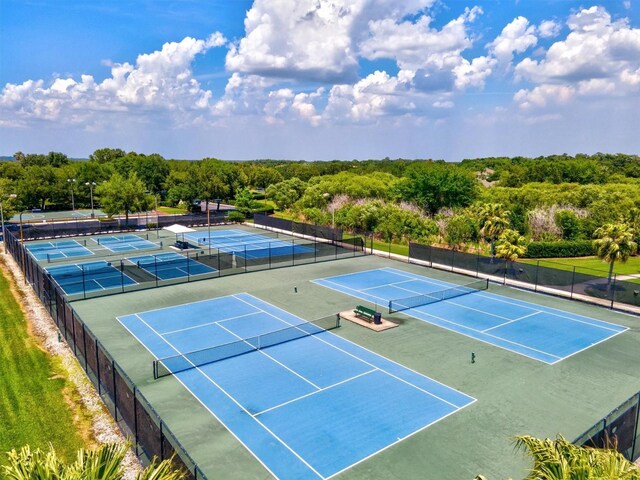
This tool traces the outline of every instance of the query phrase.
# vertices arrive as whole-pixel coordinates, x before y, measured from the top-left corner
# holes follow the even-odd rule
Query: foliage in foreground
[[[64,377],[59,374],[59,364],[46,353],[42,349],[28,332],[26,320],[20,306],[11,292],[9,280],[0,273],[0,376],[0,464],[5,463],[6,458],[4,452],[17,445],[30,444],[36,447],[45,447],[49,441],[54,445],[62,457],[71,458],[80,447],[86,446],[81,434],[83,420],[74,421],[74,412],[69,404],[74,402],[74,392]]]
[[[522,451],[533,460],[533,466],[524,480],[640,480],[640,469],[614,449],[598,449],[578,446],[570,442],[560,435],[555,439],[540,439],[527,435],[516,437],[515,443],[516,449]],[[474,480],[486,480],[485,476],[479,475]]]
[[[119,480],[123,478],[123,462],[128,449],[128,444],[124,443],[103,445],[94,450],[79,449],[75,461],[68,463],[63,462],[58,456],[55,450],[50,446],[48,452],[39,449],[33,450],[28,446],[8,452],[9,464],[2,467],[1,478],[10,480]],[[154,461],[145,469],[135,476],[136,480],[179,480],[185,477],[184,473],[174,468],[170,458],[161,462]]]

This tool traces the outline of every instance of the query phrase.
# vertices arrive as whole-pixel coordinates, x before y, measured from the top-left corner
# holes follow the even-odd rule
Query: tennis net
[[[160,359],[153,361],[153,373],[155,379],[174,374],[216,362],[273,346],[285,343],[338,328],[340,324],[340,318],[338,314],[320,319],[295,325],[282,329],[224,344]]]
[[[465,285],[461,285],[437,291],[393,300],[389,301],[389,313],[397,312],[429,304],[434,303],[484,290],[488,289],[488,279],[481,279]]]
[[[154,258],[153,255],[151,258],[143,259],[139,260],[135,262],[137,267],[147,269],[147,270],[152,269],[155,267],[166,268],[171,265],[188,266],[190,258],[182,256],[168,258],[164,258],[160,256]],[[197,255],[194,255],[194,260],[198,258]]]
[[[52,270],[48,270],[47,273],[51,274],[56,279],[70,278],[88,276],[93,276],[105,273],[113,274],[114,272],[119,273],[120,269],[108,262],[99,262],[94,264],[86,264],[74,265],[62,268],[58,267]]]

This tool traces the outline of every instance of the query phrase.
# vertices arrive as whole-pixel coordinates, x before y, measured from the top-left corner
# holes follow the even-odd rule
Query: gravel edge
[[[11,290],[23,311],[31,333],[47,353],[58,358],[64,370],[63,374],[77,392],[82,403],[83,413],[91,420],[92,436],[98,444],[127,442],[127,440],[108,411],[93,385],[78,362],[74,354],[65,341],[59,341],[59,331],[54,321],[29,284],[25,282],[24,277],[18,265],[10,254],[0,254],[0,268],[7,277],[11,285]],[[143,468],[131,447],[130,448],[123,462],[123,480],[133,480]]]

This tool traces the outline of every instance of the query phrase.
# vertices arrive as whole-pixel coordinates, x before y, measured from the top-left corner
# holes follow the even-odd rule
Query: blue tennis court
[[[156,255],[149,255],[130,257],[126,259],[161,280],[166,280],[210,273],[215,273],[217,270],[201,263],[197,261],[174,252],[170,252]]]
[[[161,248],[162,244],[157,244],[133,234],[121,235],[102,236],[92,239],[103,247],[113,252],[125,252],[157,248]]]
[[[25,247],[34,258],[39,261],[78,257],[93,255],[91,251],[75,240],[61,240],[59,241],[51,241],[31,243],[26,243]]]
[[[222,230],[213,231],[210,235],[206,232],[198,232],[185,234],[185,238],[199,245],[210,245],[222,252],[231,253],[239,257],[247,259],[256,259],[307,253],[313,252],[313,249],[309,247],[295,244],[291,241],[284,241],[265,236],[236,229],[226,229]]]
[[[337,474],[441,420],[474,402],[473,398],[376,354],[323,329],[310,330],[310,323],[246,293],[124,316],[117,319],[158,359],[179,355],[178,360],[161,362],[276,478],[299,479],[325,479]],[[307,334],[291,335],[302,330]],[[178,368],[187,364],[191,369]]]
[[[482,291],[475,292],[438,302],[406,309],[402,313],[429,323],[552,365],[627,330],[627,328],[599,320]],[[383,268],[315,280],[315,283],[387,308],[390,301],[420,295],[435,297],[444,289],[461,287],[457,285],[391,268]]]
[[[118,269],[106,261],[97,261],[93,262],[58,266],[45,269],[60,286],[67,295],[71,295],[96,291],[118,288],[125,286],[133,285],[137,283]]]

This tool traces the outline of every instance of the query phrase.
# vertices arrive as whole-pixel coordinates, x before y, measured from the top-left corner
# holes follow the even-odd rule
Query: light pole
[[[75,211],[74,192],[74,185],[76,181],[75,177],[71,179],[69,178],[68,177],[67,181],[70,185],[71,190],[72,210],[73,211]]]
[[[2,232],[3,246],[3,253],[6,254],[6,236],[4,219],[3,210],[2,198],[0,198],[0,220]],[[11,194],[10,193],[9,198],[15,198],[16,196],[15,194]]]
[[[95,218],[94,211],[93,192],[93,187],[97,185],[96,184],[95,182],[86,182],[85,184],[87,187],[88,185],[90,189],[91,209],[91,218]]]

